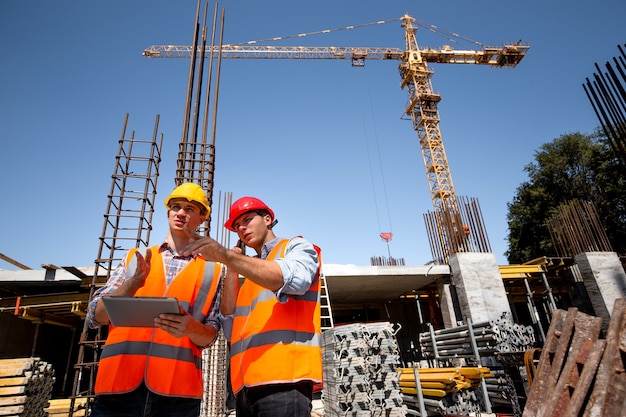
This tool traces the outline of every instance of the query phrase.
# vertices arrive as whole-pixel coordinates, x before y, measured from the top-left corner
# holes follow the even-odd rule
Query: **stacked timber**
[[[402,403],[402,398],[399,382],[400,357],[394,329],[390,322],[377,323],[353,324],[336,327],[323,332],[323,378],[324,386],[323,393],[324,415],[330,417],[338,416],[355,417],[386,416],[391,417],[402,417],[406,415],[406,408]]]
[[[44,413],[44,408],[48,405],[55,380],[54,371],[51,365],[37,358],[28,358],[6,359],[0,360],[0,416],[41,417]]]
[[[48,417],[66,417],[70,415],[71,399],[54,399],[49,401],[47,408],[44,409],[45,415]],[[71,416],[78,417],[82,417],[86,415],[86,398],[77,398],[74,402],[74,410]]]
[[[494,376],[487,367],[448,367],[444,368],[400,368],[400,383],[404,401],[411,415],[420,415],[420,409],[419,400],[423,401],[426,415],[451,415],[455,414],[462,415],[479,414],[481,410],[481,396],[477,392],[482,380]],[[421,395],[418,395],[417,388],[419,384]]]

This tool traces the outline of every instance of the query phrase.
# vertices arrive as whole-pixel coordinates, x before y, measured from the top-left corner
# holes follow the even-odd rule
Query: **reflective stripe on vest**
[[[289,296],[288,301],[284,303],[279,303],[274,293],[246,279],[240,289],[234,316],[231,343],[231,378],[233,390],[237,393],[245,386],[255,386],[273,383],[288,383],[303,380],[322,381],[322,365],[319,273],[321,266],[321,252],[318,247],[314,246],[318,254],[319,264],[316,276],[307,292],[301,296]],[[281,240],[266,258],[272,260],[284,257],[288,240]]]
[[[96,394],[124,393],[134,390],[143,380],[152,391],[162,395],[195,398],[202,398],[203,387],[202,374],[202,351],[187,337],[176,338],[157,328],[110,327],[109,334],[100,359],[95,388]],[[176,297],[184,308],[202,323],[210,310],[220,280],[221,266],[196,257],[173,279],[168,287],[165,282],[163,260],[158,247],[152,247],[152,256],[150,273],[144,286],[136,292],[135,296],[167,296]],[[125,262],[132,273],[132,261],[135,257],[135,251],[131,250]]]

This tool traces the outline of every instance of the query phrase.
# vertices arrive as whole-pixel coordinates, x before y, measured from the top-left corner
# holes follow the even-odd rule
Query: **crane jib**
[[[221,48],[222,58],[239,59],[317,59],[382,60],[403,60],[407,52],[398,48],[368,47],[317,47],[295,46],[254,46],[224,45],[220,48],[216,47],[206,47],[205,56],[217,56]],[[474,64],[480,64],[503,67],[513,67],[519,63],[530,46],[517,43],[494,47],[487,47],[480,50],[455,50],[448,47],[438,48],[425,48],[418,51],[422,59],[431,63]],[[169,45],[155,45],[144,50],[143,55],[149,58],[191,58],[193,50],[191,46]],[[201,53],[201,49],[199,46],[196,52]]]

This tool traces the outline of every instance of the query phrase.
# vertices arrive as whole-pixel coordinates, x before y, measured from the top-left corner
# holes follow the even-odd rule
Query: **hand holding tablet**
[[[125,296],[103,296],[102,300],[112,325],[126,327],[155,327],[154,323],[154,319],[163,313],[174,314],[180,314],[178,299],[171,297],[147,297]]]

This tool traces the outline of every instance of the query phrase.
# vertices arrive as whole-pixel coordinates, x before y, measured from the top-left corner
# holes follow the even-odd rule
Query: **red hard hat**
[[[236,231],[233,227],[233,222],[240,216],[248,212],[253,211],[263,210],[267,211],[270,215],[273,220],[274,218],[274,213],[264,202],[259,199],[252,197],[242,197],[234,202],[231,207],[229,217],[227,221],[225,222],[224,227],[232,231]]]

